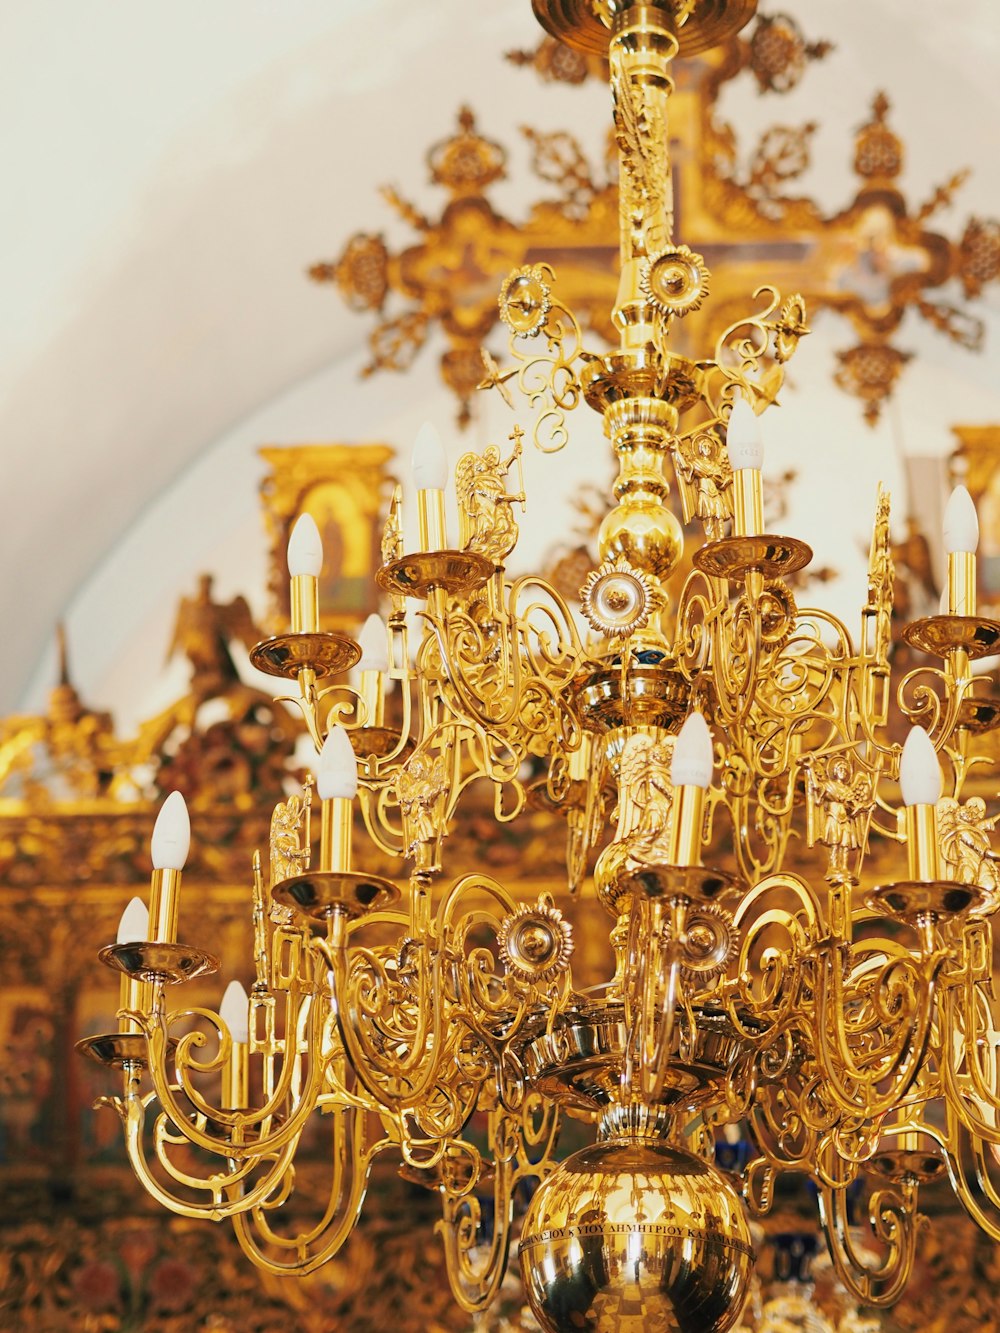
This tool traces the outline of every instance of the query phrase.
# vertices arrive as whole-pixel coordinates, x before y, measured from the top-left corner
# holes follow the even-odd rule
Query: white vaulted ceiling
[[[189,0],[127,5],[118,0],[35,0],[0,10],[0,173],[4,195],[0,273],[0,445],[3,452],[0,610],[8,650],[0,658],[0,711],[42,698],[52,670],[47,651],[56,619],[68,617],[80,691],[94,704],[119,705],[125,681],[158,671],[174,604],[200,566],[221,573],[221,591],[255,593],[264,573],[254,495],[257,444],[325,439],[385,440],[402,445],[428,410],[448,419],[453,406],[436,385],[435,355],[427,348],[411,376],[356,382],[359,346],[369,327],[330,290],[305,279],[308,264],[337,254],[348,234],[361,228],[406,237],[376,193],[387,182],[431,211],[439,206],[422,161],[429,144],[451,133],[459,104],[470,103],[483,132],[512,148],[511,180],[494,192],[497,204],[514,216],[531,194],[516,127],[570,128],[596,144],[607,118],[605,90],[547,85],[501,60],[502,50],[535,45],[538,34],[528,0],[353,0]],[[951,5],[920,0],[786,0],[808,37],[833,39],[837,48],[788,98],[758,98],[746,77],[726,93],[724,111],[748,146],[767,123],[820,121],[806,189],[832,210],[853,194],[850,144],[877,88],[890,92],[893,124],[909,146],[904,188],[918,201],[962,165],[975,172],[940,225],[956,236],[970,213],[1000,216],[1000,5],[990,0]],[[949,422],[1000,420],[1000,290],[981,303],[992,327],[986,353],[972,357],[915,323],[902,341],[919,355],[894,408],[874,433],[865,428],[855,405],[829,388],[829,349],[798,369],[786,405],[798,416],[787,446],[828,451],[847,488],[879,449],[894,469],[893,447],[917,454],[947,452]],[[137,645],[155,645],[147,667]]]

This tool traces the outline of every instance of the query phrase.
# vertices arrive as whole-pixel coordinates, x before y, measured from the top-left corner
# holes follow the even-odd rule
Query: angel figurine
[[[731,503],[729,495],[732,479],[732,470],[721,441],[718,436],[708,432],[700,432],[692,439],[678,441],[675,463],[679,478],[693,491],[693,502],[690,507],[694,515],[703,522],[707,540],[717,540],[724,536],[725,523],[731,516]]]
[[[820,773],[807,766],[807,789],[811,811],[822,811],[822,826],[817,834],[810,819],[809,846],[818,842],[830,848],[827,876],[830,880],[844,881],[853,878],[849,866],[850,855],[864,845],[867,821],[874,803],[871,780],[864,772],[853,777],[850,761],[842,754],[830,758]]]
[[[507,474],[516,461],[520,475],[523,431],[516,427],[511,437],[514,446],[509,456],[504,460],[497,445],[489,445],[481,455],[471,451],[461,456],[456,467],[455,478],[460,520],[460,540],[463,549],[474,551],[489,558],[499,567],[516,543],[519,531],[512,512],[513,503],[524,505],[525,495],[522,475],[520,488],[515,494],[507,491]]]
[[[992,907],[1000,896],[1000,875],[997,868],[998,855],[992,850],[989,832],[996,824],[998,818],[988,819],[985,802],[981,797],[971,797],[964,804],[952,797],[944,797],[937,804],[939,843],[942,857],[951,871],[950,877],[959,883],[978,886],[985,889]]]
[[[640,864],[649,865],[667,859],[669,830],[673,798],[673,789],[670,779],[673,737],[665,743],[643,733],[638,733],[629,737],[622,753],[619,791],[628,793],[628,801],[620,797],[618,830],[615,839],[626,844],[631,859]]]

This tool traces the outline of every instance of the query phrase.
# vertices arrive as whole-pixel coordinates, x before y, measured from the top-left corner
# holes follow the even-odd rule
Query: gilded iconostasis
[[[496,294],[511,267],[552,263],[594,338],[606,336],[615,290],[617,190],[601,64],[540,37],[528,5],[435,4],[433,17],[395,0],[362,4],[174,6],[158,15],[102,4],[11,15],[6,95],[12,104],[10,272],[0,419],[8,460],[4,532],[7,645],[0,686],[0,1327],[26,1332],[149,1333],[536,1328],[513,1277],[493,1311],[473,1319],[451,1304],[434,1226],[439,1201],[431,1180],[384,1163],[363,1225],[336,1259],[306,1279],[272,1278],[247,1262],[228,1227],[163,1215],[133,1182],[123,1149],[108,1070],[73,1051],[78,1037],[115,1028],[118,980],[96,962],[129,898],[148,887],[151,819],[166,793],[183,791],[196,827],[181,909],[222,959],[221,978],[252,979],[251,852],[268,846],[270,809],[307,765],[301,726],[245,652],[290,616],[284,550],[296,515],[311,512],[324,538],[323,625],[352,633],[377,606],[373,577],[394,485],[411,494],[407,454],[422,419],[437,418],[453,458],[493,442],[510,454]],[[679,65],[675,113],[677,230],[713,269],[710,293],[684,325],[684,353],[711,343],[764,278],[803,295],[813,327],[783,385],[766,467],[771,509],[817,550],[810,578],[853,617],[864,590],[878,480],[894,491],[892,546],[900,621],[936,608],[941,589],[940,517],[949,479],[965,479],[980,505],[980,601],[1000,617],[1000,196],[993,167],[1000,154],[1000,15],[990,0],[961,8],[797,0],[780,9],[765,4],[741,37]],[[612,473],[597,418],[574,422],[568,476],[527,442],[509,472],[528,497],[520,559],[573,597],[591,569]],[[864,1326],[818,1256],[810,1278],[831,1328],[989,1330],[1000,1325],[998,1252],[962,1218],[925,1237],[916,1282],[897,1309]],[[550,809],[497,831],[488,801],[454,832],[454,863],[510,878],[525,901],[547,891],[573,916]],[[766,1228],[773,1233],[808,1229],[812,1200],[790,1188]],[[702,501],[705,461],[693,458],[674,502],[688,518]],[[600,976],[605,946],[577,930],[577,971]],[[780,1249],[765,1236],[755,1317],[768,1299]],[[303,1165],[305,1200],[326,1142],[318,1122]],[[194,984],[184,1003],[217,1005],[218,977]],[[944,1186],[932,1187],[928,1211],[950,1207]],[[399,875],[386,856],[365,865],[372,874]]]

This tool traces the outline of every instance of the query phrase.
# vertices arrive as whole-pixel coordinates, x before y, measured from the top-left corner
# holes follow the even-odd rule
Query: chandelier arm
[[[967,973],[964,986],[947,989],[942,998],[943,1016],[942,1021],[943,1035],[939,1066],[946,1100],[969,1135],[994,1147],[1000,1147],[1000,1070],[995,1042],[989,1029],[980,1025],[976,1016],[978,1008],[975,984]],[[981,1067],[979,1051],[983,1047],[990,1051],[993,1064],[992,1088]],[[964,1081],[958,1071],[964,1060],[967,1072]],[[959,988],[964,994],[964,1004],[958,1001]],[[972,1105],[981,1113],[973,1114]],[[978,996],[986,1004],[986,996]]]
[[[816,971],[816,1055],[829,1089],[847,1112],[875,1118],[889,1112],[907,1093],[921,1069],[933,1024],[938,978],[947,959],[944,953],[936,953],[924,960],[922,969],[913,958],[887,958],[875,975],[869,1001],[879,1010],[893,969],[903,966],[911,976],[917,973],[925,991],[908,1023],[904,1022],[900,1035],[888,1059],[871,1068],[873,1057],[858,1063],[848,1041],[842,1016],[849,1011],[843,981],[844,944],[823,948]],[[892,1019],[884,1010],[875,1016],[880,1027]],[[864,1099],[859,1102],[856,1087],[864,1090]]]
[[[270,1167],[250,1191],[224,1204],[223,1198],[242,1183],[260,1165],[257,1159],[242,1161],[229,1157],[229,1171],[220,1171],[206,1178],[198,1178],[180,1172],[168,1158],[166,1148],[167,1143],[180,1144],[182,1139],[169,1137],[167,1133],[168,1118],[164,1112],[158,1114],[154,1130],[154,1152],[163,1169],[179,1183],[211,1194],[211,1203],[196,1203],[173,1194],[153,1175],[142,1147],[147,1107],[156,1097],[155,1091],[142,1095],[138,1089],[138,1079],[126,1074],[127,1090],[124,1102],[115,1101],[123,1124],[126,1152],[135,1175],[150,1196],[170,1211],[182,1216],[217,1221],[254,1206],[269,1195],[290,1169],[296,1145],[293,1141],[281,1152],[274,1155]]]
[[[983,1152],[983,1145],[962,1121],[957,1105],[949,1099],[946,1103],[945,1130],[928,1123],[921,1123],[921,1130],[939,1144],[944,1158],[951,1185],[962,1206],[975,1223],[995,1242],[1000,1243],[1000,1194],[992,1182]],[[963,1159],[971,1151],[973,1158],[974,1184]],[[996,1157],[996,1149],[991,1147],[991,1155]]]
[[[871,1223],[878,1239],[885,1247],[885,1255],[877,1268],[869,1268],[858,1253],[851,1236],[847,1188],[832,1189],[821,1185],[818,1196],[820,1220],[835,1269],[840,1280],[855,1299],[862,1303],[882,1308],[893,1305],[899,1298],[909,1279],[914,1261],[918,1228],[917,1200],[918,1188],[916,1180],[906,1179],[895,1190],[884,1189],[873,1192],[869,1205]]]
[[[476,1314],[491,1304],[498,1291],[507,1269],[513,1219],[513,1187],[515,1173],[512,1161],[500,1160],[493,1165],[493,1225],[487,1255],[476,1264],[470,1263],[470,1254],[483,1245],[479,1235],[482,1217],[479,1199],[467,1192],[457,1195],[446,1189],[442,1191],[442,1218],[435,1224],[435,1231],[441,1236],[450,1286],[457,1304],[468,1314]]]
[[[166,1071],[168,1024],[158,1008],[146,1029],[150,1076],[154,1091],[168,1119],[189,1142],[213,1154],[240,1157],[249,1151],[254,1155],[280,1150],[289,1139],[295,1137],[315,1104],[322,1085],[324,1067],[321,1059],[310,1060],[308,1080],[297,1096],[297,1105],[267,1137],[256,1141],[251,1149],[231,1136],[221,1139],[200,1129],[177,1100]],[[280,1080],[262,1107],[249,1111],[229,1111],[212,1106],[186,1078],[187,1051],[205,1037],[196,1031],[180,1038],[174,1059],[180,1089],[198,1115],[219,1126],[243,1131],[246,1127],[264,1123],[287,1108],[293,1082],[302,1066],[298,1050],[283,1061]],[[307,1050],[321,1051],[325,1021],[322,1009],[310,994],[300,994],[300,1002],[293,1008],[291,991],[286,1008],[286,1033],[294,1033],[304,1018],[311,1022]],[[221,1047],[213,1061],[204,1064],[191,1059],[191,1068],[200,1071],[221,1067],[232,1049],[229,1035],[218,1016],[207,1010],[193,1009],[169,1015],[170,1021],[193,1014],[203,1016],[218,1027]],[[286,1036],[286,1046],[295,1037]]]
[[[332,1006],[338,1033],[354,1072],[369,1095],[389,1112],[399,1115],[421,1102],[433,1089],[448,1049],[443,1039],[443,992],[442,959],[440,953],[434,953],[428,978],[426,944],[417,951],[419,993],[410,1008],[415,1008],[418,1016],[416,1027],[408,1036],[409,1054],[401,1060],[395,1056],[383,1058],[363,1035],[363,1021],[359,1013],[359,986],[351,987],[345,928],[338,917],[330,942],[317,937],[312,944],[326,959],[329,969]],[[374,970],[376,991],[382,992],[382,1004],[388,1003],[388,981],[381,961],[369,950],[358,950],[353,957],[364,961]],[[401,1080],[407,1085],[402,1092],[393,1089]]]
[[[341,1107],[333,1110],[331,1129],[334,1138],[333,1169],[330,1192],[322,1219],[311,1229],[291,1237],[279,1236],[268,1224],[266,1213],[284,1203],[286,1199],[261,1201],[251,1212],[242,1211],[233,1217],[234,1232],[242,1249],[254,1263],[272,1273],[304,1276],[323,1266],[338,1253],[356,1225],[361,1213],[375,1156],[392,1145],[386,1136],[368,1143],[364,1131],[366,1112],[359,1109],[348,1110]],[[287,1261],[279,1261],[266,1252],[254,1237],[255,1227],[267,1247],[294,1251],[294,1256]],[[352,1132],[349,1137],[344,1120],[352,1121]],[[354,1149],[355,1140],[361,1141],[360,1152]],[[323,1243],[316,1249],[312,1248],[320,1239]]]

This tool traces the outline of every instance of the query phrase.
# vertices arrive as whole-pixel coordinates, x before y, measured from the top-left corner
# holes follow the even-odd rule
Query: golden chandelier
[[[132,904],[103,959],[123,975],[119,1030],[81,1044],[124,1075],[118,1109],[133,1169],[155,1200],[189,1218],[230,1219],[247,1255],[274,1273],[308,1273],[332,1258],[357,1223],[374,1159],[388,1153],[441,1195],[441,1233],[455,1299],[470,1313],[489,1305],[505,1273],[519,1183],[535,1182],[518,1247],[530,1307],[546,1330],[726,1330],[737,1322],[754,1263],[748,1216],[767,1212],[779,1173],[804,1173],[816,1182],[820,1219],[840,1278],[858,1302],[881,1307],[898,1299],[913,1265],[920,1184],[946,1173],[964,1208],[1000,1240],[1000,1189],[990,1171],[1000,1147],[1000,1045],[992,997],[992,917],[1000,898],[986,805],[966,781],[983,758],[973,747],[999,715],[969,664],[1000,643],[1000,624],[976,615],[976,513],[961,487],[947,508],[948,605],[905,629],[909,645],[938,659],[893,685],[889,660],[893,583],[888,496],[879,492],[859,635],[825,611],[798,609],[788,580],[811,559],[805,543],[764,530],[759,416],[773,403],[785,362],[806,330],[802,299],[759,289],[756,312],[726,330],[709,359],[694,361],[670,350],[671,326],[708,295],[703,259],[674,241],[667,125],[671,61],[735,33],[753,14],[756,0],[532,0],[542,26],[578,49],[608,55],[621,164],[621,270],[614,351],[588,353],[544,263],[514,271],[499,294],[513,363],[487,366],[487,387],[527,398],[533,443],[550,452],[566,443],[565,413],[583,402],[601,414],[620,467],[595,569],[580,592],[584,622],[542,578],[504,576],[516,540],[522,432],[458,461],[459,540],[446,534],[443,450],[426,427],[414,452],[420,549],[405,551],[398,488],[386,524],[378,582],[392,603],[388,625],[369,621],[360,641],[319,630],[317,580],[323,556],[313,520],[301,517],[289,541],[292,629],[255,647],[253,664],[291,682],[317,754],[316,779],[274,809],[268,866],[253,860],[253,991],[231,986],[219,1011],[166,1009],[171,987],[214,968],[212,955],[177,941],[180,884],[189,833],[183,799],[168,797],[155,828],[150,906]],[[566,816],[568,885],[575,891],[593,864],[594,899],[580,906],[588,931],[604,923],[616,964],[606,983],[582,991],[573,984],[571,928],[550,897],[526,904],[485,873],[446,882],[446,837],[473,785],[492,787],[495,820],[513,821],[535,800]],[[320,1113],[331,1137],[329,1199],[309,1225],[293,1225],[296,1151]],[[376,848],[410,865],[406,888],[352,866],[354,810]],[[876,1249],[859,1248],[848,1227],[847,1192],[864,1177]],[[560,1119],[568,1114],[596,1124],[596,1143],[558,1160]],[[753,1144],[742,1173],[716,1167],[713,1146],[727,1128]],[[826,869],[813,883],[785,866],[790,838],[802,837]],[[908,862],[872,887],[870,857],[887,866],[898,843]],[[684,527],[669,506],[668,462],[678,484]],[[890,712],[912,725],[904,746],[890,738]],[[359,690],[341,679],[359,665]]]

